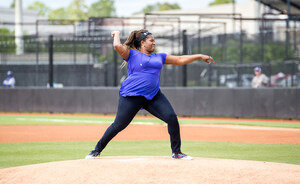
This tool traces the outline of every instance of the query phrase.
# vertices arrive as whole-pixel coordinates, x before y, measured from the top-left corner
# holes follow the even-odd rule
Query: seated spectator
[[[267,86],[269,78],[268,80],[268,78],[264,73],[263,75],[261,68],[259,67],[255,67],[254,70],[255,76],[252,80],[252,84],[251,82],[253,88],[261,88]]]
[[[12,71],[8,71],[7,73],[7,77],[3,82],[3,86],[5,87],[9,87],[14,88],[15,86],[15,78],[13,76],[13,72]]]

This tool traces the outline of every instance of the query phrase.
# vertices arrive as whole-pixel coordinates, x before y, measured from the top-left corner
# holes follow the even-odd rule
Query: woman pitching
[[[118,109],[115,120],[108,128],[93,150],[86,156],[86,159],[92,159],[100,155],[101,152],[106,146],[112,138],[116,136],[119,132],[126,128],[141,108],[146,110],[158,118],[167,123],[169,132],[172,152],[172,158],[189,160],[193,158],[181,152],[181,145],[180,130],[177,116],[168,100],[160,90],[160,74],[163,64],[184,65],[200,59],[208,63],[214,62],[213,58],[209,56],[200,54],[192,55],[174,56],[163,53],[153,53],[155,49],[155,40],[152,34],[146,29],[132,31],[123,46],[120,42],[120,35],[119,31],[113,31],[111,34],[114,39],[113,44],[114,48],[118,53],[127,63],[128,77],[122,84],[120,90]]]

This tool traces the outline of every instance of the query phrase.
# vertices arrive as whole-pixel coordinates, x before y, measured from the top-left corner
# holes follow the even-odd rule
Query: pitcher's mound
[[[205,183],[209,184],[214,183],[241,183],[245,184],[262,183],[268,183],[272,184],[277,183],[285,184],[300,183],[300,165],[296,165],[275,163],[251,161],[230,160],[222,159],[195,158],[191,161],[177,160],[173,160],[169,157],[102,157],[98,159],[90,160],[86,160],[64,161],[10,168],[0,170],[0,183],[11,184],[39,184],[43,183],[64,184],[93,184],[97,183],[118,184],[143,184],[147,183],[156,184],[160,183],[165,184],[171,183],[182,184]]]

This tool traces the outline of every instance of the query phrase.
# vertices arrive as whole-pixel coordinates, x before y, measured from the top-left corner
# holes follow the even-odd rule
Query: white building
[[[43,17],[39,16],[37,11],[29,10],[23,10],[23,17],[22,17],[24,25],[23,26],[23,30],[25,34],[35,34],[35,24],[36,20],[41,19],[45,19],[45,17]],[[12,8],[0,8],[0,28],[6,28],[10,30],[10,31],[14,31],[15,30],[14,26],[15,18],[15,10]]]
[[[198,8],[186,10],[174,10],[158,12],[167,16],[171,14],[175,17],[173,14],[200,14],[193,16],[184,16],[178,15],[178,16],[182,22],[181,25],[181,30],[186,29],[190,31],[197,31],[199,27],[197,22],[201,21],[201,29],[205,30],[207,28],[214,28],[209,31],[209,34],[216,33],[220,33],[224,32],[224,27],[222,23],[226,24],[226,33],[235,33],[240,32],[241,25],[239,20],[232,21],[234,12],[242,16],[237,15],[234,17],[239,18],[239,17],[246,18],[261,18],[264,12],[270,12],[271,10],[267,7],[265,5],[261,4],[254,0],[249,0],[242,3],[236,3],[234,7],[233,4],[227,4],[210,6],[205,8]],[[260,25],[259,21],[252,21],[242,21],[242,28],[246,33],[253,34],[259,32],[259,25]],[[159,16],[147,16],[148,18],[152,17],[157,19],[156,23],[159,22]],[[227,15],[214,15],[209,16],[203,14],[229,14]],[[196,23],[184,23],[184,21],[193,21]],[[136,16],[144,17],[141,14]],[[273,10],[271,11],[275,13],[277,11]],[[217,21],[219,23],[212,24]]]
[[[148,29],[156,35],[170,36],[172,34],[179,35],[179,31],[186,30],[188,34],[198,36],[200,27],[202,37],[221,34],[240,34],[241,30],[250,37],[260,33],[260,29],[262,24],[260,20],[253,20],[256,19],[261,19],[265,13],[272,13],[279,14],[279,12],[264,5],[255,0],[249,0],[243,3],[215,5],[204,8],[198,8],[186,10],[175,10],[156,12],[161,15],[152,14],[147,16],[146,28]],[[278,19],[282,18],[282,20],[264,22],[264,30],[273,32],[274,39],[285,40],[285,20],[286,16],[277,16],[265,15],[265,18],[274,18]],[[141,26],[132,26],[129,30],[137,29],[144,25],[144,14],[132,15],[133,18],[137,17],[142,18],[138,20],[132,19],[127,22],[133,25],[140,24]],[[248,19],[240,22],[239,18]],[[233,17],[233,13],[237,14]]]
[[[23,9],[23,14],[22,18],[23,22],[23,29],[24,35],[35,35],[37,30],[40,36],[47,36],[51,34],[73,34],[74,32],[74,26],[72,25],[48,25],[47,20],[49,19],[46,17],[38,15],[38,11]],[[10,31],[14,31],[15,29],[15,24],[14,26],[15,18],[15,9],[13,8],[0,8],[0,28],[6,28],[10,30]],[[36,25],[38,24],[38,30],[36,26]],[[36,21],[39,20],[38,22]]]

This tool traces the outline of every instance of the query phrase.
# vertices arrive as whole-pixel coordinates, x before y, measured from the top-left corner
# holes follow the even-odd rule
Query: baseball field
[[[93,148],[106,129],[114,121],[114,115],[76,114],[7,113],[0,113],[0,183],[31,183],[88,183],[206,183],[300,183],[300,120],[244,119],[216,118],[193,118],[179,117],[182,142],[182,151],[194,158],[192,161],[172,160],[167,126],[161,121],[151,116],[137,116],[130,125],[113,139],[98,159],[90,160],[84,160],[85,155]]]

